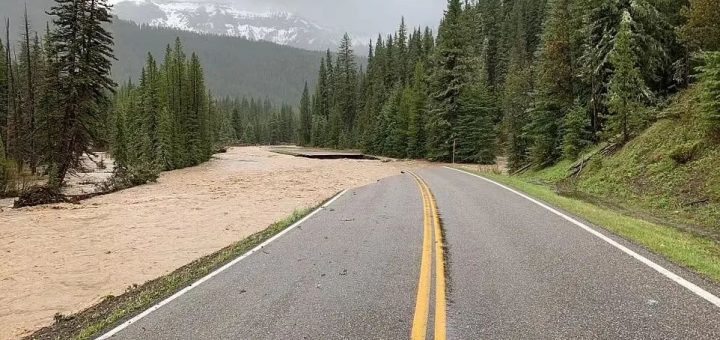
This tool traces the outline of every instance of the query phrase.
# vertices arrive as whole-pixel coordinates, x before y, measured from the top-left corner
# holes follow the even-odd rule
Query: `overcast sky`
[[[371,34],[393,31],[400,22],[400,18],[404,16],[410,26],[427,26],[436,27],[446,6],[447,0],[221,0],[221,1],[234,4],[241,8],[246,8],[256,10],[271,10],[280,9],[292,12],[312,20],[322,25],[329,26],[352,32]],[[212,2],[217,0],[202,0]]]

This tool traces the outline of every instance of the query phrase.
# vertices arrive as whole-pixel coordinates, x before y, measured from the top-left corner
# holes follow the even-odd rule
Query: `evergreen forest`
[[[705,128],[710,137],[719,132],[720,74],[720,2],[712,0],[482,0],[472,1],[450,0],[436,36],[427,28],[408,28],[403,20],[395,34],[379,37],[368,46],[368,66],[364,69],[358,66],[347,35],[335,57],[328,53],[319,65],[318,82],[311,94],[306,91],[300,103],[300,144],[338,148],[359,148],[369,153],[402,158],[425,158],[436,161],[494,164],[500,155],[505,157],[512,172],[532,167],[544,168],[564,159],[575,159],[585,150],[601,143],[623,146],[659,118],[655,114],[676,94],[698,83],[703,90]]]

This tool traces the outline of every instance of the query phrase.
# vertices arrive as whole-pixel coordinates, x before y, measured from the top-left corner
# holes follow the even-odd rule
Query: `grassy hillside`
[[[637,216],[663,224],[669,224],[720,241],[720,150],[720,142],[708,140],[702,128],[698,110],[698,89],[690,89],[676,96],[669,106],[657,113],[660,119],[642,134],[617,151],[608,155],[597,154],[585,165],[579,175],[571,175],[576,162],[565,161],[544,170],[528,172],[520,175],[530,181],[553,185],[559,192],[610,207]]]

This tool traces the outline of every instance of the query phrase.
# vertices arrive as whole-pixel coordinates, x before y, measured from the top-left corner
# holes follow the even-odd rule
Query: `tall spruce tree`
[[[449,0],[447,9],[439,30],[439,34],[433,58],[433,65],[429,82],[429,91],[432,99],[427,128],[428,136],[427,144],[428,158],[432,160],[443,161],[449,161],[452,157],[452,148],[455,135],[453,128],[459,114],[458,100],[461,88],[464,83],[464,74],[462,65],[464,45],[462,33],[462,6],[460,0]]]
[[[407,89],[405,95],[410,103],[410,107],[408,117],[407,156],[410,158],[421,158],[425,156],[426,152],[425,146],[427,137],[425,131],[425,127],[427,103],[427,94],[425,74],[425,70],[422,62],[418,61],[415,66],[412,86]]]
[[[308,86],[306,81],[304,88],[300,104],[300,124],[299,137],[300,145],[308,145],[311,143],[312,129],[312,120],[311,103]]]
[[[352,47],[352,42],[348,34],[345,34],[342,40],[338,51],[337,60],[337,65],[334,71],[335,88],[333,117],[330,119],[332,136],[331,139],[333,146],[347,147],[352,146],[354,138],[352,128],[356,118],[357,112],[357,83],[358,72],[354,54]]]
[[[488,84],[488,74],[485,65],[486,57],[482,51],[480,56],[471,64],[474,74],[472,74],[470,80],[463,88],[459,99],[460,117],[457,123],[457,154],[456,161],[486,164],[495,164],[497,148],[496,143],[495,121],[497,114],[496,100]]]
[[[94,137],[92,128],[97,122],[108,103],[108,93],[113,91],[115,84],[110,77],[111,62],[114,58],[112,49],[113,41],[112,35],[106,30],[105,25],[111,22],[111,9],[105,0],[58,0],[48,13],[56,18],[53,20],[55,27],[50,41],[57,55],[62,87],[58,89],[63,95],[60,104],[63,117],[59,131],[60,140],[50,158],[50,186],[59,187],[64,181],[66,175],[73,167],[78,166],[82,155],[90,151]]]
[[[610,62],[614,70],[609,82],[608,99],[609,114],[606,135],[610,138],[620,136],[622,142],[627,142],[635,131],[645,123],[643,103],[648,99],[649,91],[642,77],[638,64],[638,60],[633,50],[634,43],[632,27],[632,18],[629,12],[624,11],[622,18],[610,57]]]
[[[144,79],[142,79],[139,90],[141,93],[141,108],[143,124],[142,123],[143,133],[148,137],[145,137],[145,153],[148,157],[148,162],[157,162],[160,154],[160,117],[162,104],[161,101],[161,76],[154,58],[151,54],[148,54],[144,71]]]
[[[24,78],[23,83],[24,89],[22,103],[22,116],[21,129],[23,133],[22,139],[23,158],[21,163],[29,163],[32,174],[36,174],[37,164],[37,157],[36,138],[37,126],[36,97],[37,79],[36,74],[39,70],[37,44],[31,45],[31,39],[30,23],[28,17],[26,4],[24,13],[23,38],[21,52],[21,60],[20,67],[23,71]]]
[[[6,150],[4,144],[7,143],[7,129],[8,105],[9,75],[4,43],[0,37],[0,141],[3,143],[2,156],[4,160],[6,156]]]
[[[537,68],[535,84],[535,92],[531,114],[531,122],[528,128],[529,132],[531,161],[535,164],[544,166],[554,163],[562,156],[563,128],[564,117],[573,105],[576,92],[574,82],[575,75],[571,36],[570,0],[550,0],[550,12],[545,23],[541,45],[537,62]]]

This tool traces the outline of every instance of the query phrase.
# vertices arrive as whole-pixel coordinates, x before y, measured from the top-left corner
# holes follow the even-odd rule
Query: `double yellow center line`
[[[434,319],[434,340],[446,340],[446,293],[443,236],[435,199],[426,182],[416,174],[410,172],[419,185],[423,202],[423,213],[424,217],[423,230],[423,244],[418,292],[411,334],[411,340],[422,340],[426,339],[430,309],[432,275],[433,251],[435,255],[435,296]]]

